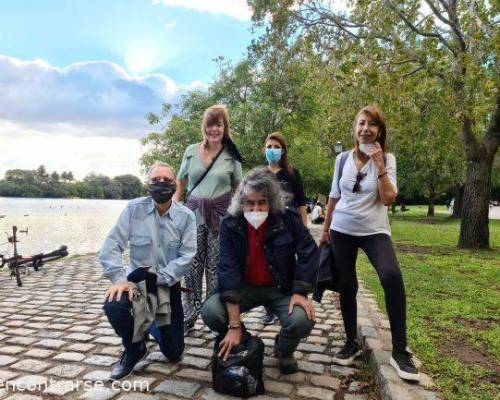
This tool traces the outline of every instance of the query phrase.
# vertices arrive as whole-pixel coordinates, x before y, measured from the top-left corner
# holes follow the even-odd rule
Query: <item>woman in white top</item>
[[[360,352],[360,347],[357,341],[357,308],[356,297],[358,286],[355,266],[358,248],[363,249],[378,274],[384,290],[388,314],[391,327],[393,350],[390,362],[402,379],[419,380],[419,375],[406,348],[406,297],[401,273],[391,241],[387,207],[395,201],[397,194],[396,165],[395,157],[386,151],[387,134],[385,120],[380,110],[374,106],[369,106],[359,110],[354,123],[354,135],[355,147],[351,150],[341,153],[336,160],[331,192],[329,198],[323,234],[320,244],[327,242],[331,243],[338,275],[341,308],[347,340],[343,348],[333,357],[333,361],[341,365],[350,365]]]

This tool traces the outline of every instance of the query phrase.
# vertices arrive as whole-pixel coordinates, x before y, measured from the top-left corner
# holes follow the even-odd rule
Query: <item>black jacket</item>
[[[295,209],[287,207],[286,213],[278,215],[268,215],[269,223],[264,240],[264,247],[265,255],[276,285],[285,293],[293,293],[306,294],[312,292],[316,277],[319,263],[319,250],[309,231],[303,224],[300,214]],[[219,292],[223,301],[233,303],[239,303],[241,297],[240,293],[241,283],[247,267],[247,223],[243,215],[235,217],[228,215],[221,221],[220,234],[220,257],[218,267]]]

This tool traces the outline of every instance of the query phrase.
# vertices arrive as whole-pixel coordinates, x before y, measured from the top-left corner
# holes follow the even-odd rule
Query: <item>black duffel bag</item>
[[[259,338],[245,332],[241,343],[238,347],[233,348],[227,360],[225,361],[218,357],[219,348],[218,344],[222,338],[216,341],[212,358],[212,381],[214,391],[224,394],[245,398],[265,393],[263,378],[263,367],[264,345],[263,341]]]

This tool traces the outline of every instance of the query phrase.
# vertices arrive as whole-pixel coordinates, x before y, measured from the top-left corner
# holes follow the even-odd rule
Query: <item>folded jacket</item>
[[[136,269],[127,276],[127,279],[133,288],[133,294],[132,309],[134,322],[132,343],[137,343],[143,340],[145,334],[154,320],[158,327],[170,324],[171,315],[170,298],[170,288],[166,285],[157,285],[157,275],[154,267],[148,266],[142,267]]]

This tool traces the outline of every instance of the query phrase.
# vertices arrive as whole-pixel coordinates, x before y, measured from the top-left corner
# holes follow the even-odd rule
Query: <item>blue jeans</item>
[[[181,299],[181,293],[180,284],[178,283],[170,287],[171,324],[159,327],[153,322],[149,329],[151,334],[159,345],[161,352],[171,361],[178,361],[181,357],[184,350],[184,317]],[[138,352],[142,347],[144,342],[132,343],[133,331],[133,327],[132,304],[129,300],[128,293],[125,292],[119,301],[106,302],[103,307],[105,313],[108,319],[118,336],[122,337],[122,342],[127,352]]]
[[[260,286],[248,285],[242,284],[241,291],[240,314],[258,306],[263,305],[277,315],[280,320],[282,328],[279,334],[278,347],[280,353],[284,356],[291,356],[296,349],[301,339],[309,335],[314,325],[313,321],[308,319],[306,312],[299,306],[295,306],[292,313],[289,316],[288,309],[291,295],[283,293],[281,290],[273,286]],[[223,335],[226,333],[228,324],[228,315],[225,303],[221,301],[219,294],[214,294],[204,303],[201,313],[202,319],[209,328]]]

